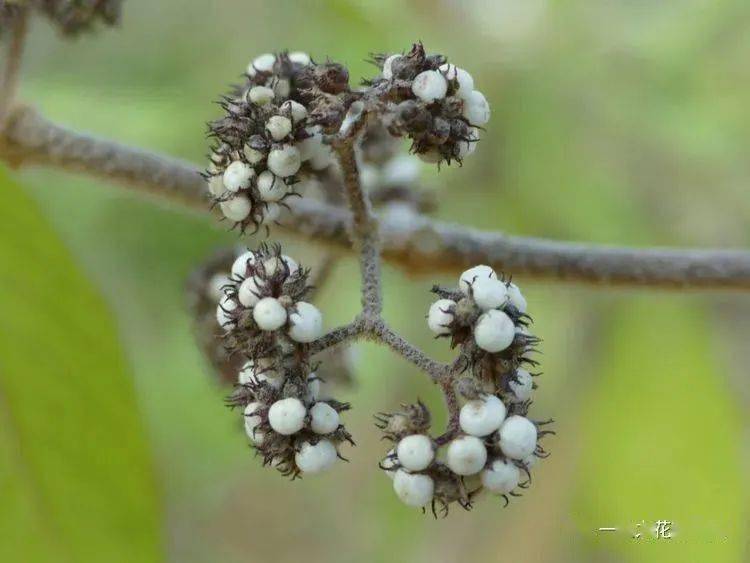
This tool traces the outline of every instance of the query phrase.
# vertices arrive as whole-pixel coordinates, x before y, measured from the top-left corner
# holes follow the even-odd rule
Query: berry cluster
[[[394,479],[394,491],[406,505],[421,507],[431,504],[434,513],[436,505],[446,512],[452,501],[467,509],[482,490],[499,495],[507,502],[531,482],[531,469],[538,459],[548,455],[538,440],[552,431],[540,429],[549,422],[533,421],[527,417],[536,376],[523,367],[538,365],[528,355],[540,341],[527,331],[531,319],[526,313],[527,303],[517,286],[502,279],[488,266],[477,266],[461,274],[457,290],[433,289],[442,298],[431,305],[427,318],[428,327],[438,336],[452,338],[452,346],[460,346],[463,370],[470,373],[454,381],[453,387],[464,400],[453,430],[434,439],[429,434],[429,414],[423,405],[413,405],[398,413],[380,416],[380,426],[395,445],[381,465]]]
[[[340,421],[340,413],[350,406],[334,399],[320,399],[320,381],[311,362],[307,345],[322,335],[322,315],[315,306],[302,300],[311,288],[307,283],[308,272],[277,248],[262,246],[258,250],[245,252],[236,259],[227,282],[221,289],[223,294],[217,309],[217,320],[224,330],[227,349],[248,358],[238,375],[238,384],[228,400],[229,405],[243,408],[246,434],[267,465],[272,465],[285,475],[297,476],[303,473],[316,473],[329,468],[339,456],[337,446],[344,441],[351,441],[351,437]]]
[[[72,36],[91,29],[99,20],[107,25],[114,25],[119,22],[120,18],[122,0],[16,0],[12,1],[0,2],[0,32],[15,17],[19,14],[20,10],[28,6],[44,14],[58,29],[63,35]]]
[[[474,89],[474,80],[467,71],[447,62],[445,56],[426,53],[422,44],[418,43],[407,54],[377,55],[373,59],[381,69],[381,76],[370,82],[380,99],[387,103],[389,111],[387,126],[390,133],[396,136],[408,136],[412,141],[411,150],[425,161],[435,163],[456,161],[460,162],[474,150],[479,137],[479,129],[489,121],[490,113],[488,102],[480,91]]]
[[[348,71],[341,65],[330,62],[316,64],[303,52],[283,52],[277,55],[265,54],[254,59],[247,68],[244,84],[236,88],[220,102],[225,112],[223,117],[209,124],[209,134],[216,140],[205,175],[211,196],[224,215],[244,232],[249,226],[255,230],[277,218],[286,198],[299,194],[296,189],[305,173],[323,170],[332,162],[332,150],[325,142],[325,134],[337,130],[344,118],[351,96],[348,84]]]

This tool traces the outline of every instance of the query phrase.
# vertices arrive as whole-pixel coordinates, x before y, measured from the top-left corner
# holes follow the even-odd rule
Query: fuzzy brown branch
[[[360,254],[360,266],[362,281],[362,303],[364,317],[373,319],[378,318],[382,310],[381,271],[381,261],[379,245],[378,223],[372,211],[371,204],[360,183],[359,174],[354,145],[357,137],[353,136],[341,139],[334,145],[343,174],[344,190],[352,213],[351,230],[351,236],[353,244]]]
[[[0,130],[2,130],[13,105],[17,91],[26,37],[28,30],[28,7],[20,7],[12,19],[8,36],[8,44],[5,53],[5,62],[2,73],[2,81],[0,85]]]
[[[383,320],[379,320],[371,326],[365,336],[370,338],[385,345],[421,370],[429,375],[434,382],[441,382],[445,380],[450,376],[451,366],[435,361],[430,358],[420,350],[412,345],[388,326]]]
[[[742,250],[647,248],[640,249],[557,241],[506,235],[498,232],[485,232],[428,218],[400,207],[398,213],[393,209],[380,217],[381,248],[384,260],[412,274],[455,273],[466,267],[484,262],[497,270],[538,279],[629,286],[750,290],[750,252]],[[196,167],[186,162],[73,131],[48,121],[30,108],[21,108],[10,117],[5,137],[0,144],[0,156],[9,163],[51,166],[117,182],[137,191],[148,193],[162,201],[175,203],[205,212],[208,206],[204,185]],[[293,215],[282,218],[281,224],[289,232],[304,236],[339,249],[351,251],[348,230],[351,214],[340,208],[303,198],[293,203]]]

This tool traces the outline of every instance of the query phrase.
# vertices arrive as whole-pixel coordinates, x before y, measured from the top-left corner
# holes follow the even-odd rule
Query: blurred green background
[[[543,375],[532,415],[556,418],[558,436],[547,442],[554,455],[539,467],[530,492],[506,509],[491,501],[436,521],[400,504],[376,464],[384,449],[370,414],[422,396],[440,412],[437,390],[412,368],[379,347],[358,345],[357,385],[338,394],[355,405],[346,420],[359,446],[346,452],[352,463],[294,484],[259,466],[193,341],[182,292],[186,275],[215,247],[237,241],[208,218],[183,215],[96,182],[48,170],[0,171],[0,561],[124,562],[453,561],[739,562],[749,560],[748,466],[750,298],[738,294],[617,290],[521,281],[543,342]],[[33,22],[22,96],[61,122],[202,163],[206,149],[204,123],[218,114],[214,100],[257,53],[296,48],[348,64],[354,81],[375,72],[363,61],[371,51],[400,51],[418,39],[471,72],[494,112],[481,146],[462,169],[425,170],[425,178],[440,190],[440,217],[477,226],[536,236],[637,245],[747,246],[749,239],[750,110],[750,5],[744,0],[621,1],[547,0],[232,2],[126,0],[122,27],[63,44],[44,21]],[[432,284],[446,279],[410,278],[389,268],[385,274],[386,315],[396,328],[439,359],[451,358],[443,343],[433,343],[423,322]],[[355,263],[347,258],[318,300],[330,328],[354,315],[358,301]],[[674,522],[675,538],[656,541],[647,531],[658,519]],[[316,251],[290,239],[288,253],[312,265]],[[630,537],[639,523],[645,535],[640,541]],[[596,533],[601,526],[619,527],[615,534]]]

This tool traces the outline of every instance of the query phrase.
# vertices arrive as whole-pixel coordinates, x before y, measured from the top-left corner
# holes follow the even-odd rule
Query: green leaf
[[[115,326],[99,295],[78,270],[71,257],[28,197],[0,170],[0,191],[4,197],[0,210],[0,500],[0,560],[32,562],[149,562],[163,560],[160,533],[161,512],[148,443],[139,414],[133,383],[121,351]]]
[[[713,356],[710,325],[694,297],[682,299],[661,297],[630,299],[613,316],[594,390],[589,396],[582,419],[586,421],[580,439],[587,449],[582,456],[575,516],[597,560],[611,560],[606,551],[617,553],[615,560],[647,562],[692,561],[742,561],[745,542],[744,521],[746,490],[742,473],[742,422],[720,365]],[[674,539],[657,539],[651,530],[658,520],[673,522]],[[619,527],[615,534],[596,534],[596,527]],[[631,537],[640,532],[642,538]]]

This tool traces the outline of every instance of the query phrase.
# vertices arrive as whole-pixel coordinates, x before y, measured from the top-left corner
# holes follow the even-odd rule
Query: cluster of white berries
[[[315,474],[331,468],[339,457],[338,446],[343,440],[352,441],[341,423],[340,412],[350,407],[346,404],[320,398],[320,383],[314,372],[308,374],[303,385],[297,380],[300,373],[293,369],[275,369],[272,357],[256,360],[249,360],[240,372],[238,390],[232,398],[233,404],[244,404],[243,410],[245,431],[252,445],[263,457],[264,463],[273,466],[286,475]]]
[[[460,162],[475,150],[481,128],[489,121],[490,115],[489,105],[484,95],[474,88],[474,80],[467,71],[447,62],[443,55],[427,55],[421,43],[413,46],[408,54],[379,55],[375,60],[381,67],[381,77],[372,84],[383,92],[382,97],[388,100],[393,118],[388,130],[395,135],[407,135],[412,141],[412,151],[425,161],[435,163],[456,161]]]
[[[514,318],[520,320],[526,312],[527,303],[519,289],[514,283],[500,280],[490,266],[478,265],[462,273],[459,280],[459,291],[436,301],[430,307],[427,318],[428,326],[433,333],[440,336],[449,335],[463,328],[467,321],[473,321],[472,333],[476,346],[489,353],[498,353],[510,347],[519,334],[525,337],[526,323],[519,323],[517,327]],[[457,306],[460,301],[462,306]]]
[[[291,258],[281,253],[281,249],[263,245],[256,250],[244,252],[232,264],[230,276],[218,277],[214,283],[221,296],[217,311],[217,321],[225,332],[224,339],[228,349],[247,358],[238,375],[238,384],[229,400],[229,405],[242,407],[247,436],[266,464],[294,477],[304,473],[316,473],[329,469],[339,456],[338,447],[341,442],[351,440],[340,420],[340,412],[349,408],[347,404],[321,397],[320,380],[310,362],[306,345],[323,335],[322,316],[316,306],[301,300],[309,290],[306,272]]]
[[[255,58],[247,68],[245,84],[221,101],[226,115],[209,125],[210,133],[216,140],[205,175],[210,193],[225,217],[243,230],[250,226],[256,228],[277,219],[286,198],[296,193],[295,187],[304,172],[324,170],[332,161],[332,150],[324,141],[324,126],[338,118],[343,109],[326,106],[320,101],[331,102],[326,93],[320,90],[321,83],[326,83],[320,77],[328,67],[339,68],[333,64],[316,66],[305,52],[268,54]]]
[[[460,432],[447,442],[431,438],[426,432],[394,437],[395,446],[380,465],[393,480],[394,491],[401,501],[412,507],[438,506],[445,510],[451,502],[456,502],[469,509],[473,500],[483,491],[503,496],[506,500],[528,485],[531,467],[535,464],[538,452],[538,426],[526,417],[513,414],[508,417],[506,405],[495,395],[488,394],[466,402],[460,410]]]
[[[228,336],[240,341],[262,339],[264,333],[272,334],[281,333],[291,341],[302,344],[310,343],[321,336],[323,332],[322,314],[315,306],[303,300],[310,287],[306,284],[307,274],[293,259],[281,253],[280,249],[261,246],[258,250],[245,252],[236,259],[232,267],[229,283],[223,286],[223,293],[216,310],[217,320]]]
[[[532,375],[524,366],[535,366],[536,362],[528,356],[540,340],[530,334],[526,300],[516,285],[502,279],[488,266],[480,265],[461,273],[457,289],[434,288],[441,298],[431,305],[427,318],[428,327],[438,336],[451,337],[453,346],[459,346],[470,376],[454,379],[454,389],[463,401],[456,421],[445,434],[436,438],[429,436],[429,415],[424,407],[408,409],[404,412],[380,416],[380,426],[395,445],[380,465],[392,477],[395,493],[407,505],[417,507],[436,506],[445,511],[453,501],[468,509],[481,492],[498,495],[507,502],[530,484],[532,468],[538,459],[548,455],[538,440],[552,431],[541,429],[547,422],[532,421],[528,416],[534,384]]]

